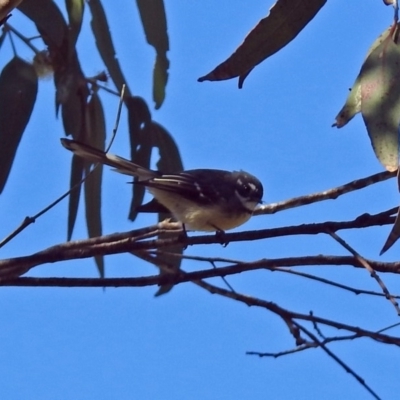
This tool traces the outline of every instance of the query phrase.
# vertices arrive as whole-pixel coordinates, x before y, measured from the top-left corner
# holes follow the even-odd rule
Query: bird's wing
[[[157,177],[153,177],[150,181],[138,182],[144,184],[150,188],[171,192],[179,193],[179,195],[197,203],[208,204],[215,203],[217,198],[219,198],[219,190],[214,185],[210,184],[208,176],[211,170],[193,170],[174,174],[164,174]],[[212,170],[212,173],[227,173],[224,171]]]

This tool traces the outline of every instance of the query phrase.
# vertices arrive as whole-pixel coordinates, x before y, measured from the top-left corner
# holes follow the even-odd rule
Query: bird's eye
[[[238,189],[238,193],[243,197],[248,197],[252,190],[252,188],[247,184],[241,184]]]

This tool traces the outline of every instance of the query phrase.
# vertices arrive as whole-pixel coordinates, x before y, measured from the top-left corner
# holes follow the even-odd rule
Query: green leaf
[[[153,74],[153,99],[155,103],[155,109],[159,109],[165,99],[165,90],[168,79],[168,73],[169,63],[168,59],[164,56],[157,55],[156,60],[154,67]]]
[[[153,147],[157,147],[160,155],[160,159],[157,164],[158,169],[168,172],[182,171],[183,167],[179,151],[171,135],[160,125],[152,121],[150,112],[144,100],[139,97],[130,97],[126,99],[126,104],[128,109],[129,129],[131,140],[131,157],[135,163],[148,168],[150,164]],[[153,259],[152,263],[160,268],[160,275],[172,274],[180,269],[181,262],[180,258],[157,253],[155,257],[146,255],[145,259],[149,262],[149,257]],[[136,217],[138,212],[136,208],[142,204],[144,196],[144,189],[143,185],[133,185],[133,195],[129,217],[133,221]],[[172,290],[173,284],[162,284],[156,293],[156,297]],[[162,249],[177,254],[182,254],[184,250],[183,246],[178,245]],[[170,213],[159,213],[157,218],[161,221],[171,216]],[[140,252],[131,252],[141,258]],[[164,234],[160,234],[158,238],[163,238]],[[163,267],[168,265],[168,272]],[[150,211],[149,206],[146,211]],[[171,237],[170,233],[167,237]]]
[[[50,46],[54,45],[59,48],[64,44],[68,30],[66,22],[61,12],[53,0],[25,0],[19,5],[18,9],[36,24],[37,28],[46,44]]]
[[[66,135],[72,135],[73,139],[84,140],[85,130],[85,120],[87,100],[90,93],[78,60],[75,48],[69,58],[63,60],[61,68],[57,69],[54,74],[54,78],[56,89],[56,112],[61,104],[62,111],[62,118],[64,129]]]
[[[166,53],[169,49],[169,41],[167,31],[167,25],[164,4],[163,0],[136,0],[145,33],[147,42],[155,48],[158,53]]]
[[[64,129],[67,135],[71,135],[76,139],[80,139],[83,134],[84,113],[87,100],[89,93],[83,72],[82,72],[76,51],[74,42],[69,40],[69,30],[66,22],[57,5],[51,0],[24,0],[19,7],[22,12],[35,23],[37,28],[48,48],[52,65],[54,72],[54,80],[56,88],[56,114],[61,104],[63,109],[62,114]],[[76,16],[73,35],[76,35],[78,21]]]
[[[100,163],[87,178],[84,185],[85,195],[85,202],[86,218],[89,237],[96,237],[102,235],[101,208],[101,188],[103,167]],[[105,147],[105,143],[106,131],[104,114],[102,105],[96,91],[92,96],[87,108],[87,143],[99,149],[104,151]],[[104,278],[104,256],[95,256],[95,261],[101,278]],[[87,163],[87,170],[90,170],[90,163]]]
[[[335,122],[332,126],[337,126],[335,127],[340,128],[347,124],[355,115],[361,111],[361,70],[352,88],[351,88],[345,104],[336,117]],[[389,34],[390,28],[382,33],[374,42],[369,49],[367,53],[366,60],[372,52],[387,38]]]
[[[38,87],[38,81],[37,76],[32,65],[15,56],[4,68],[0,76],[0,182],[0,193],[2,192],[8,178],[21,138],[30,118],[36,99]]]
[[[398,168],[399,162],[399,139],[398,134],[400,119],[400,70],[398,67],[400,63],[400,45],[392,39],[391,34],[377,46],[367,58],[361,69],[361,112],[374,150],[377,157],[387,170],[394,171]]]
[[[102,5],[99,0],[90,0],[88,3],[92,16],[91,25],[96,41],[96,45],[101,57],[107,68],[108,72],[118,91],[121,92],[123,84],[127,84],[123,75],[122,70],[116,56],[115,48],[113,44],[107,19]],[[128,97],[130,92],[126,85],[125,93]]]
[[[152,146],[151,141],[151,136],[148,130],[149,125],[151,121],[151,116],[147,105],[143,99],[139,97],[128,97],[125,102],[128,110],[128,115],[129,133],[131,145],[131,159],[136,163],[144,167],[150,168],[150,162]],[[145,189],[143,185],[132,185],[132,199],[128,218],[133,222],[137,216],[137,207],[141,205],[144,199]]]
[[[75,46],[80,32],[81,31],[84,9],[84,0],[66,0],[66,7],[69,19],[69,40],[70,46]]]
[[[183,170],[183,165],[181,157],[176,143],[169,132],[162,126],[156,122],[152,121],[151,125],[153,141],[153,145],[159,148],[160,159],[157,164],[157,168],[162,171],[169,172],[177,172]]]
[[[155,48],[156,52],[156,59],[153,71],[153,101],[154,99],[156,109],[160,108],[165,98],[165,88],[167,83],[168,77],[169,61],[166,55],[169,49],[169,42],[167,30],[167,24],[164,4],[163,0],[137,0],[137,3],[147,42]]]
[[[69,197],[68,223],[67,241],[70,241],[72,236],[73,231],[76,220],[80,197],[81,185],[78,185],[82,178],[85,170],[85,160],[81,157],[77,156],[74,154],[72,158],[71,168],[70,185],[70,189],[74,188],[71,193]]]
[[[335,122],[332,126],[339,128],[341,128],[349,122],[355,115],[361,111],[361,78],[359,75],[352,87],[344,105],[335,118]]]
[[[256,27],[251,31],[240,46],[229,58],[219,65],[212,71],[206,75],[197,80],[200,82],[207,80],[213,81],[230,79],[235,77],[239,77],[239,88],[242,87],[244,79],[254,67],[278,51],[292,41],[313,18],[324,5],[327,0],[278,0],[272,7],[268,16],[260,21]]]
[[[84,119],[84,115],[83,110],[85,109],[85,105],[82,105],[83,101],[75,93],[67,97],[67,98],[62,105],[62,120],[65,134],[68,136],[71,135],[75,138],[81,138]]]
[[[391,248],[396,241],[397,241],[400,236],[400,208],[399,208],[394,224],[390,233],[380,253],[380,255],[381,255]]]
[[[156,122],[152,122],[151,126],[153,141],[153,145],[159,148],[160,159],[157,164],[159,170],[167,172],[177,172],[183,170],[183,165],[180,154],[175,142],[172,137],[166,129]],[[160,268],[160,274],[163,275],[170,273],[173,271],[179,271],[181,264],[181,258],[172,256],[165,254],[165,251],[179,255],[183,254],[184,246],[180,245],[176,245],[163,248],[163,252],[159,253],[157,249],[156,261],[160,265],[168,265],[170,272],[166,272]],[[174,284],[163,284],[154,295],[159,296],[168,292],[173,288]],[[159,213],[158,220],[162,221],[169,217],[171,214]],[[161,239],[165,237],[171,237],[171,234],[160,234],[159,237]]]

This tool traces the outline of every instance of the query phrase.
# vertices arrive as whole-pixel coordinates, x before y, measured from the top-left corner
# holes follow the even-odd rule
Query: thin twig
[[[325,335],[322,334],[322,332],[318,326],[318,324],[314,321],[312,321],[313,327],[314,329],[322,339],[326,339]],[[313,312],[311,311],[309,312],[310,316],[313,316]]]
[[[121,90],[119,105],[118,106],[117,113],[113,130],[112,131],[112,136],[110,142],[105,151],[106,152],[108,152],[112,145],[115,139],[117,133],[121,115],[122,110],[122,106],[125,98],[126,86],[124,83]]]
[[[33,44],[32,46],[31,40],[23,35],[11,25],[9,23],[5,23],[7,24],[4,24],[5,28],[10,31],[14,34],[26,45],[36,54],[37,54],[40,52]],[[14,45],[13,47],[14,51],[15,51]]]
[[[254,306],[266,309],[282,318],[286,322],[287,318],[293,321],[297,320],[301,320],[318,323],[318,324],[333,327],[340,330],[346,330],[355,334],[355,337],[368,337],[378,342],[400,346],[400,338],[391,336],[383,335],[379,333],[363,329],[358,327],[345,324],[341,322],[328,320],[314,315],[304,314],[290,311],[281,307],[273,302],[260,299],[238,293],[234,293],[201,280],[192,282],[213,294],[217,294],[243,303],[249,306]]]
[[[36,221],[40,217],[51,209],[59,203],[64,199],[69,196],[71,192],[81,185],[97,167],[97,163],[84,177],[69,190],[58,198],[53,202],[35,215],[31,217],[26,216],[18,228],[17,228],[0,242],[0,248],[9,242],[30,225]],[[121,95],[121,99],[119,103],[115,125],[113,130],[113,134],[109,145],[106,151],[110,148],[114,140],[117,130],[119,122],[123,100],[124,93],[125,89],[125,85],[123,85]]]
[[[265,267],[273,272],[277,271],[286,273],[302,277],[320,282],[324,284],[339,288],[344,290],[349,291],[357,295],[362,294],[383,297],[387,296],[383,293],[367,290],[356,288],[346,285],[324,278],[314,275],[302,272],[292,270],[292,269],[277,267],[278,268],[270,267]],[[395,299],[400,299],[400,295],[392,295]]]
[[[339,197],[350,192],[362,189],[373,184],[390,179],[396,176],[396,172],[391,172],[385,171],[370,176],[352,181],[343,185],[320,192],[302,196],[279,202],[260,206],[254,213],[254,215],[274,214],[274,213],[288,209],[306,205],[321,201],[337,199]]]
[[[396,301],[395,297],[391,295],[386,286],[379,276],[365,258],[364,258],[357,252],[348,244],[334,232],[330,231],[327,233],[342,246],[352,254],[353,254],[356,259],[360,262],[360,264],[364,266],[371,275],[378,283],[386,297],[392,303],[395,308],[398,315],[400,315],[400,309],[397,301]]]
[[[314,343],[310,342],[306,342],[306,343],[291,349],[278,352],[266,352],[250,351],[246,351],[245,355],[253,355],[257,356],[261,358],[265,357],[269,357],[278,358],[284,356],[289,355],[313,348],[317,347],[318,346]]]
[[[235,292],[235,290],[233,288],[226,279],[225,276],[222,275],[220,276],[223,281],[228,288],[233,292]],[[216,269],[217,271],[217,268],[215,264],[213,262],[212,265],[215,271]]]
[[[311,332],[302,325],[295,322],[299,329],[306,334],[330,357],[344,369],[348,373],[354,377],[375,399],[379,400],[381,399],[372,389],[365,381],[360,375],[359,375],[351,368],[340,358],[334,353],[321,341]]]

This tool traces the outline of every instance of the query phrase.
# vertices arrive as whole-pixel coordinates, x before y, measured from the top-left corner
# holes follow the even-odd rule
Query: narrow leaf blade
[[[66,7],[68,15],[69,25],[69,42],[70,46],[75,46],[81,30],[84,11],[84,0],[66,0]]]
[[[101,189],[103,166],[100,164],[93,170],[84,183],[85,201],[86,218],[89,237],[96,237],[102,235],[101,206]],[[103,107],[96,91],[92,96],[87,107],[87,142],[94,147],[104,151],[105,147],[105,139],[106,133],[105,120]],[[95,261],[101,278],[104,278],[104,256],[95,256]],[[89,170],[89,163],[87,163],[87,169]]]
[[[157,164],[158,170],[169,172],[177,172],[183,170],[183,164],[177,145],[168,131],[158,123],[152,121],[151,126],[154,147],[158,147],[160,155],[160,159]],[[162,252],[157,252],[156,259],[159,260],[158,265],[168,265],[170,271],[179,271],[181,264],[181,258],[172,256],[165,254],[165,251],[179,255],[183,254],[184,250],[184,246],[178,245],[168,247]],[[173,288],[173,284],[160,285],[160,287],[154,296],[159,296],[167,293]],[[161,222],[172,215],[164,213],[159,213],[158,218]],[[171,235],[160,234],[158,238],[171,237]],[[160,274],[163,275],[167,273],[160,268]]]
[[[151,115],[148,107],[145,101],[139,97],[128,97],[126,100],[126,104],[128,111],[128,121],[131,146],[131,159],[136,163],[145,167],[149,167],[152,147],[152,142],[151,133],[148,133],[148,127],[151,121]],[[132,199],[128,218],[133,222],[137,216],[137,207],[141,205],[144,199],[145,189],[143,185],[132,185]]]
[[[53,1],[45,0],[25,0],[19,5],[18,9],[22,12],[35,23],[44,40],[47,45],[53,45],[59,48],[62,46],[65,40],[68,29],[66,22],[60,10]]]
[[[72,235],[77,215],[79,203],[81,187],[80,185],[76,186],[82,179],[85,168],[85,163],[84,158],[74,155],[72,157],[71,167],[70,184],[70,189],[74,188],[71,192],[69,197],[68,212],[68,222],[67,241],[71,240]]]
[[[91,25],[93,33],[95,37],[97,47],[100,55],[107,68],[111,78],[119,92],[121,92],[123,86],[126,82],[119,63],[116,57],[116,54],[105,12],[100,0],[92,0],[88,3],[92,16]],[[125,93],[129,97],[129,90],[126,85]]]
[[[380,253],[381,256],[383,254],[392,247],[399,238],[400,236],[400,208],[399,208],[394,224],[388,237]]]
[[[4,68],[0,76],[0,176],[0,193],[2,192],[8,178],[21,138],[30,118],[36,99],[38,87],[38,78],[32,65],[15,56]]]
[[[155,48],[156,52],[156,58],[153,71],[153,99],[155,103],[155,108],[159,110],[165,98],[165,90],[168,78],[169,61],[167,57],[167,53],[169,49],[169,41],[167,29],[167,23],[165,9],[163,0],[137,0],[137,3],[147,42]]]
[[[325,0],[278,0],[271,9],[269,15],[260,21],[256,27],[251,31],[236,51],[226,60],[205,76],[199,78],[198,81],[201,82],[206,80],[213,81],[230,79],[236,77],[240,77],[239,83],[239,87],[242,87],[244,79],[254,67],[278,51],[285,46],[297,36],[300,32],[314,17],[327,1]]]

